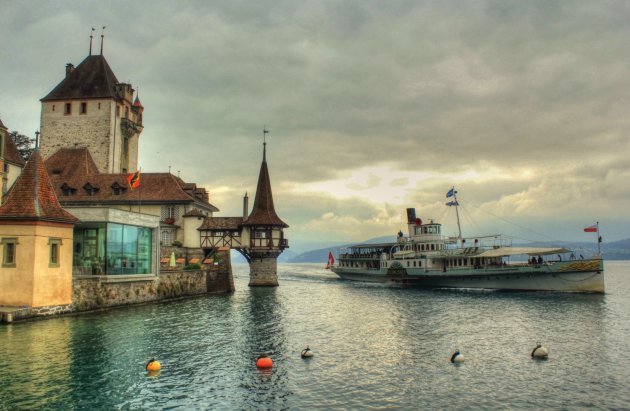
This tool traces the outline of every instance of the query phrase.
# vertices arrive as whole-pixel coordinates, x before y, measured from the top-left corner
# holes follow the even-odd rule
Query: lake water
[[[342,281],[319,265],[279,265],[279,288],[248,288],[247,266],[235,265],[237,291],[231,295],[206,296],[194,299],[111,310],[105,312],[0,326],[0,409],[92,410],[143,409],[245,410],[250,409],[458,409],[465,410],[524,409],[630,409],[630,262],[610,261],[605,263],[607,294],[518,293],[464,290],[429,290],[407,289]],[[275,360],[272,371],[259,371],[254,364],[259,353],[267,353]],[[549,360],[534,360],[529,356],[538,340],[550,349]],[[149,376],[143,367],[152,356],[163,364],[158,376]],[[450,364],[449,357],[458,348],[467,358],[462,365]],[[302,360],[300,352],[308,344],[316,356]]]

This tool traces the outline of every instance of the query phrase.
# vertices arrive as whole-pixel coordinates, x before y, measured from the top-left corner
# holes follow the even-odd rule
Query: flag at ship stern
[[[326,269],[331,269],[334,264],[335,260],[333,255],[331,251],[329,251],[328,260],[326,267]]]

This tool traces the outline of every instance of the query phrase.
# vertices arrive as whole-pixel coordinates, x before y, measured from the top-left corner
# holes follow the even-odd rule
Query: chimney
[[[67,65],[66,63],[66,77],[70,75],[74,69],[75,68],[73,64],[72,63],[68,63]]]
[[[248,198],[247,191],[243,199],[243,218],[244,220],[247,219],[248,215]]]

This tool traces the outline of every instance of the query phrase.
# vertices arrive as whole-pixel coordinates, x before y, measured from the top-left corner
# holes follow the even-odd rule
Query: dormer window
[[[94,196],[99,190],[99,188],[92,185],[88,182],[83,187],[83,188],[88,196]]]
[[[62,194],[65,196],[73,196],[76,191],[77,190],[71,187],[66,183],[65,183],[61,186]]]
[[[120,195],[125,193],[126,191],[126,187],[121,185],[117,182],[113,182],[115,183],[111,186],[113,194],[116,195]]]

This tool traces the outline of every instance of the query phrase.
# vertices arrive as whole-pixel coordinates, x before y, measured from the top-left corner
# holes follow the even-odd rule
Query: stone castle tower
[[[133,101],[134,91],[131,85],[119,82],[102,54],[87,56],[76,68],[71,64],[66,65],[65,77],[49,94],[42,98],[41,121],[41,138],[40,149],[43,157],[47,158],[61,148],[88,148],[101,173],[122,173],[135,172],[138,167],[138,147],[139,137],[143,129],[142,118],[144,108],[137,97]]]
[[[284,235],[283,229],[290,227],[279,218],[275,210],[271,187],[270,178],[266,160],[266,142],[263,146],[263,159],[261,165],[254,204],[251,212],[242,225],[244,239],[249,240],[249,247],[244,247],[240,250],[249,262],[250,268],[250,277],[249,286],[278,286],[277,269],[277,258],[288,246],[288,242]],[[244,204],[244,213],[247,207],[245,199]]]

